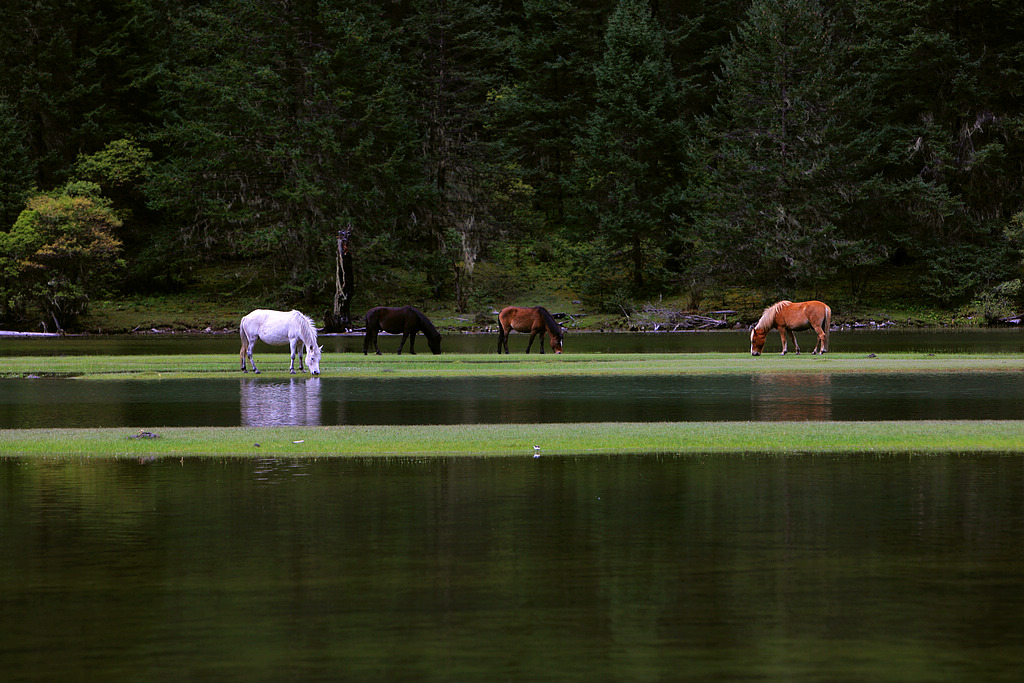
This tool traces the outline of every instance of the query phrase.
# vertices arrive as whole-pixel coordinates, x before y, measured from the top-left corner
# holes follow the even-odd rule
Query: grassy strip
[[[818,373],[883,372],[909,372],[1024,371],[1024,357],[1006,354],[885,354],[872,357],[861,354],[831,354],[821,357],[805,355],[781,357],[777,355],[754,358],[744,353],[701,353],[679,354],[654,353],[642,354],[532,355],[465,354],[441,356],[363,356],[359,354],[331,354],[324,357],[321,367],[323,377],[518,376],[532,375],[565,376],[629,374],[637,375],[807,372]],[[217,354],[146,356],[81,356],[49,357],[33,356],[0,358],[0,377],[46,376],[54,374],[93,378],[138,378],[223,377],[241,377],[237,357]],[[263,375],[287,375],[288,356],[279,354],[262,357]]]
[[[134,458],[204,456],[295,457],[392,456],[533,456],[535,445],[539,445],[541,457],[617,453],[698,453],[831,454],[915,452],[1008,452],[1024,454],[1024,421],[912,421],[904,422],[719,422],[441,425],[421,426],[362,426],[235,428],[167,428],[155,430],[157,438],[132,438],[130,429],[45,429],[0,431],[0,454],[8,456],[63,457],[130,457]]]

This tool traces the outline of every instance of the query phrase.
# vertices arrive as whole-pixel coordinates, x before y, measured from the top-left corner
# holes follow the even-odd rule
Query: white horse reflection
[[[252,377],[247,377],[240,380],[240,410],[242,426],[296,425],[312,426],[321,425],[321,386],[319,377],[304,379],[292,378],[287,381],[265,381]]]

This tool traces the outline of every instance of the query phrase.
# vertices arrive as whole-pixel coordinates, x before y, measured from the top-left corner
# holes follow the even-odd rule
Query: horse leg
[[[289,367],[290,374],[295,374],[295,367],[294,369],[296,350],[296,340],[292,339],[289,344],[290,348],[290,369]]]
[[[533,342],[536,335],[536,332],[531,331],[530,337],[526,349],[526,354],[529,354]],[[541,344],[542,350],[543,353],[543,344]]]
[[[398,349],[398,355],[401,355],[404,345],[408,336],[408,333],[403,331],[402,337]]]
[[[502,353],[503,343],[504,345],[504,353],[508,355],[507,333],[503,325],[499,322],[499,331],[497,351],[499,355]]]
[[[795,354],[799,355],[800,351],[796,336],[795,337],[795,332],[793,329],[789,329],[789,333],[792,338],[795,351]]]
[[[414,348],[415,336],[416,332],[414,330],[409,333],[409,341],[410,345],[409,350],[410,355],[416,355]]]
[[[780,355],[786,355],[788,350],[787,329],[786,327],[779,327],[779,332],[781,337],[782,343],[782,350]]]
[[[252,338],[249,342],[246,354],[254,374],[260,374],[260,372],[257,368],[254,361],[252,356],[254,345],[256,340]]]
[[[815,325],[814,330],[817,335],[817,342],[811,355],[820,355],[825,353],[825,345],[826,337],[820,325]]]
[[[372,329],[368,326],[364,336],[364,342],[363,347],[364,351],[364,355],[367,355],[371,341],[377,355],[381,355],[377,341],[378,329]]]

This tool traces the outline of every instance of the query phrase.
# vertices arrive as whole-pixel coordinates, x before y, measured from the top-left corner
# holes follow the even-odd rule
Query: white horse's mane
[[[301,319],[304,324],[300,326],[300,335],[304,344],[308,347],[317,348],[317,334],[314,322],[309,316],[297,310],[291,312]]]
[[[755,330],[766,330],[772,328],[779,311],[783,306],[793,304],[788,300],[782,300],[772,305],[765,309],[762,315],[754,327]]]

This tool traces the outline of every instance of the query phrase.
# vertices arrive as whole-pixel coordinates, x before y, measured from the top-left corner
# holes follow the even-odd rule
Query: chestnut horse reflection
[[[378,333],[382,330],[392,334],[403,334],[398,349],[399,356],[407,338],[409,342],[409,353],[415,355],[414,344],[416,332],[421,332],[426,339],[429,347],[435,356],[441,353],[441,335],[425,314],[414,306],[394,307],[376,307],[369,310],[365,315],[366,327],[363,346],[365,356],[371,343],[377,355],[382,355],[377,342]]]
[[[778,329],[782,340],[782,356],[787,353],[787,335],[792,338],[796,354],[800,353],[799,347],[794,332],[813,328],[817,336],[817,342],[811,354],[824,354],[828,349],[829,332],[831,317],[831,310],[829,306],[819,301],[793,302],[785,300],[776,303],[766,309],[751,331],[751,355],[759,356],[765,344],[767,333],[772,329]]]
[[[530,337],[525,351],[528,355],[535,337],[540,336],[540,352],[544,354],[544,334],[546,330],[549,334],[552,350],[557,354],[562,353],[563,329],[546,309],[540,306],[531,308],[510,306],[503,309],[499,314],[499,329],[498,352],[508,354],[508,334],[513,330],[520,332],[530,332]]]

